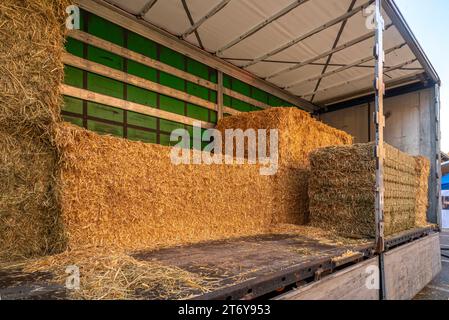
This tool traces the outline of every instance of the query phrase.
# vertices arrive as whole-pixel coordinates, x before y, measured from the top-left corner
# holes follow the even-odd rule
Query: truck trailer
[[[140,262],[160,263],[202,279],[202,286],[180,288],[176,293],[161,289],[134,291],[135,297],[146,299],[250,300],[259,299],[294,300],[387,300],[412,299],[441,272],[440,231],[442,224],[440,126],[440,78],[393,0],[338,0],[256,1],[222,0],[199,1],[115,0],[75,0],[66,6],[66,15],[56,14],[66,19],[65,48],[61,54],[66,76],[58,89],[64,101],[60,115],[63,120],[86,130],[130,140],[171,146],[170,131],[181,128],[192,129],[198,122],[203,129],[214,128],[222,118],[284,106],[292,106],[307,112],[316,120],[352,135],[355,143],[373,143],[375,147],[376,170],[375,207],[372,213],[376,237],[346,242],[327,242],[307,232],[302,233],[275,232],[177,245],[127,251],[126,256]],[[384,234],[384,192],[383,183],[384,142],[412,156],[423,156],[430,160],[430,174],[428,184],[427,224],[389,235]],[[0,272],[0,295],[2,299],[69,299],[70,289],[57,281],[52,271],[31,272],[18,262],[5,264]],[[14,135],[20,130],[21,121],[14,123]],[[48,242],[44,250],[60,250]],[[26,15],[26,10],[12,9],[19,15]],[[50,20],[35,22],[44,28]],[[38,67],[44,62],[30,60]],[[114,184],[114,188],[130,188]],[[34,131],[43,126],[33,126]]]

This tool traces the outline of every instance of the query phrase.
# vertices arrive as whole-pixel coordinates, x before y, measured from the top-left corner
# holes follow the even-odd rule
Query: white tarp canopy
[[[298,97],[322,106],[351,98],[372,93],[374,69],[373,47],[374,43],[374,30],[367,28],[369,24],[369,7],[374,1],[361,0],[160,0],[106,0],[111,4],[126,12],[135,16],[237,66],[242,68]],[[387,88],[428,80],[438,83],[438,77],[392,0],[384,0],[384,16],[386,28],[384,43],[386,53],[385,78]]]

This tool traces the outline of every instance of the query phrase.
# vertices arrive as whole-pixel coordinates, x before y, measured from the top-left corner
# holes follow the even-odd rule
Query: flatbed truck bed
[[[320,283],[370,261],[378,261],[374,249],[374,243],[369,242],[359,245],[333,245],[302,236],[290,234],[272,234],[221,241],[216,241],[153,251],[143,251],[131,254],[135,259],[143,261],[153,261],[179,268],[206,279],[211,279],[213,289],[206,293],[192,290],[186,294],[193,299],[208,300],[222,300],[288,298],[291,294]],[[51,273],[42,272],[28,275],[19,269],[6,270],[0,272],[0,295],[2,299],[63,299],[68,297],[65,288],[54,283]],[[432,226],[410,230],[386,239],[387,253],[431,237],[438,232]],[[140,292],[137,298],[160,299],[157,292]],[[176,295],[167,298],[177,299]]]

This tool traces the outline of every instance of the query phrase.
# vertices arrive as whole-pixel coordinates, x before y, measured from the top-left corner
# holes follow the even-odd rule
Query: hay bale
[[[0,9],[0,55],[1,59],[0,68],[0,106],[0,123],[3,130],[12,133],[40,136],[46,134],[54,123],[60,119],[60,109],[62,98],[59,92],[59,87],[64,78],[62,55],[64,50],[65,18],[65,9],[69,2],[65,0],[3,0]]]
[[[310,114],[295,107],[280,107],[254,112],[242,113],[235,116],[226,117],[220,120],[217,125],[217,129],[224,133],[226,129],[240,129],[244,130],[251,129],[279,129],[279,163],[280,167],[286,167],[304,169],[309,167],[309,156],[310,152],[318,148],[334,145],[343,145],[352,144],[353,138],[348,134],[340,130],[331,127],[313,118]],[[267,137],[267,150],[269,150],[269,140]]]
[[[273,223],[300,224],[308,223],[309,209],[308,182],[310,174],[309,155],[315,149],[326,146],[352,144],[353,139],[349,134],[331,127],[315,119],[308,113],[295,108],[280,107],[268,109],[263,111],[244,113],[234,116],[226,117],[219,121],[217,128],[224,135],[226,129],[240,129],[244,131],[248,129],[279,129],[279,169],[273,180],[273,197],[276,204]],[[267,151],[270,151],[270,140],[267,136]],[[245,144],[245,157],[248,153],[248,145]]]
[[[416,199],[416,211],[415,224],[418,226],[423,226],[427,225],[428,195],[428,188],[430,172],[430,161],[427,157],[418,156],[420,157],[415,157],[416,165],[417,192]]]
[[[51,253],[60,250],[60,242],[58,203],[52,190],[54,186],[54,169],[57,162],[56,152],[52,142],[52,127],[60,118],[61,96],[59,90],[59,86],[63,79],[63,68],[62,57],[64,37],[65,8],[69,1],[31,0],[3,0],[0,7],[0,153],[0,259],[13,259]]]
[[[56,165],[55,160],[55,154],[46,145],[28,137],[16,137],[0,131],[0,257],[11,259],[54,253],[60,251],[64,246],[64,238],[59,217],[59,209],[54,188],[54,180],[52,174]]]
[[[59,189],[64,225],[68,235],[69,248],[79,248],[85,246],[108,246],[127,249],[154,248],[264,233],[273,220],[272,199],[270,195],[273,190],[270,177],[260,175],[259,166],[251,165],[172,165],[170,158],[171,148],[159,145],[141,143],[108,136],[104,136],[67,124],[62,124],[57,131],[56,140],[62,157],[59,178]]]
[[[343,235],[359,237],[375,237],[375,204],[376,164],[374,152],[374,143],[349,146],[330,147],[317,150],[311,154],[311,164],[312,170],[309,189],[310,203],[310,215],[312,225],[331,229]],[[384,202],[385,234],[390,235],[414,227],[416,214],[415,208],[417,185],[414,158],[388,145],[385,145],[384,182],[385,189]]]

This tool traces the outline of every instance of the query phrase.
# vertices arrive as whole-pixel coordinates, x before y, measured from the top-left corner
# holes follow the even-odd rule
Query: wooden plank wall
[[[331,275],[319,281],[298,289],[279,297],[275,300],[379,300],[379,290],[371,289],[366,285],[371,279],[372,275],[370,272],[372,267],[378,268],[378,258],[374,258]]]
[[[435,234],[422,239],[400,247],[386,253],[384,262],[385,268],[385,276],[386,300],[408,300],[414,297],[440,272],[442,267],[441,262],[439,234]]]

